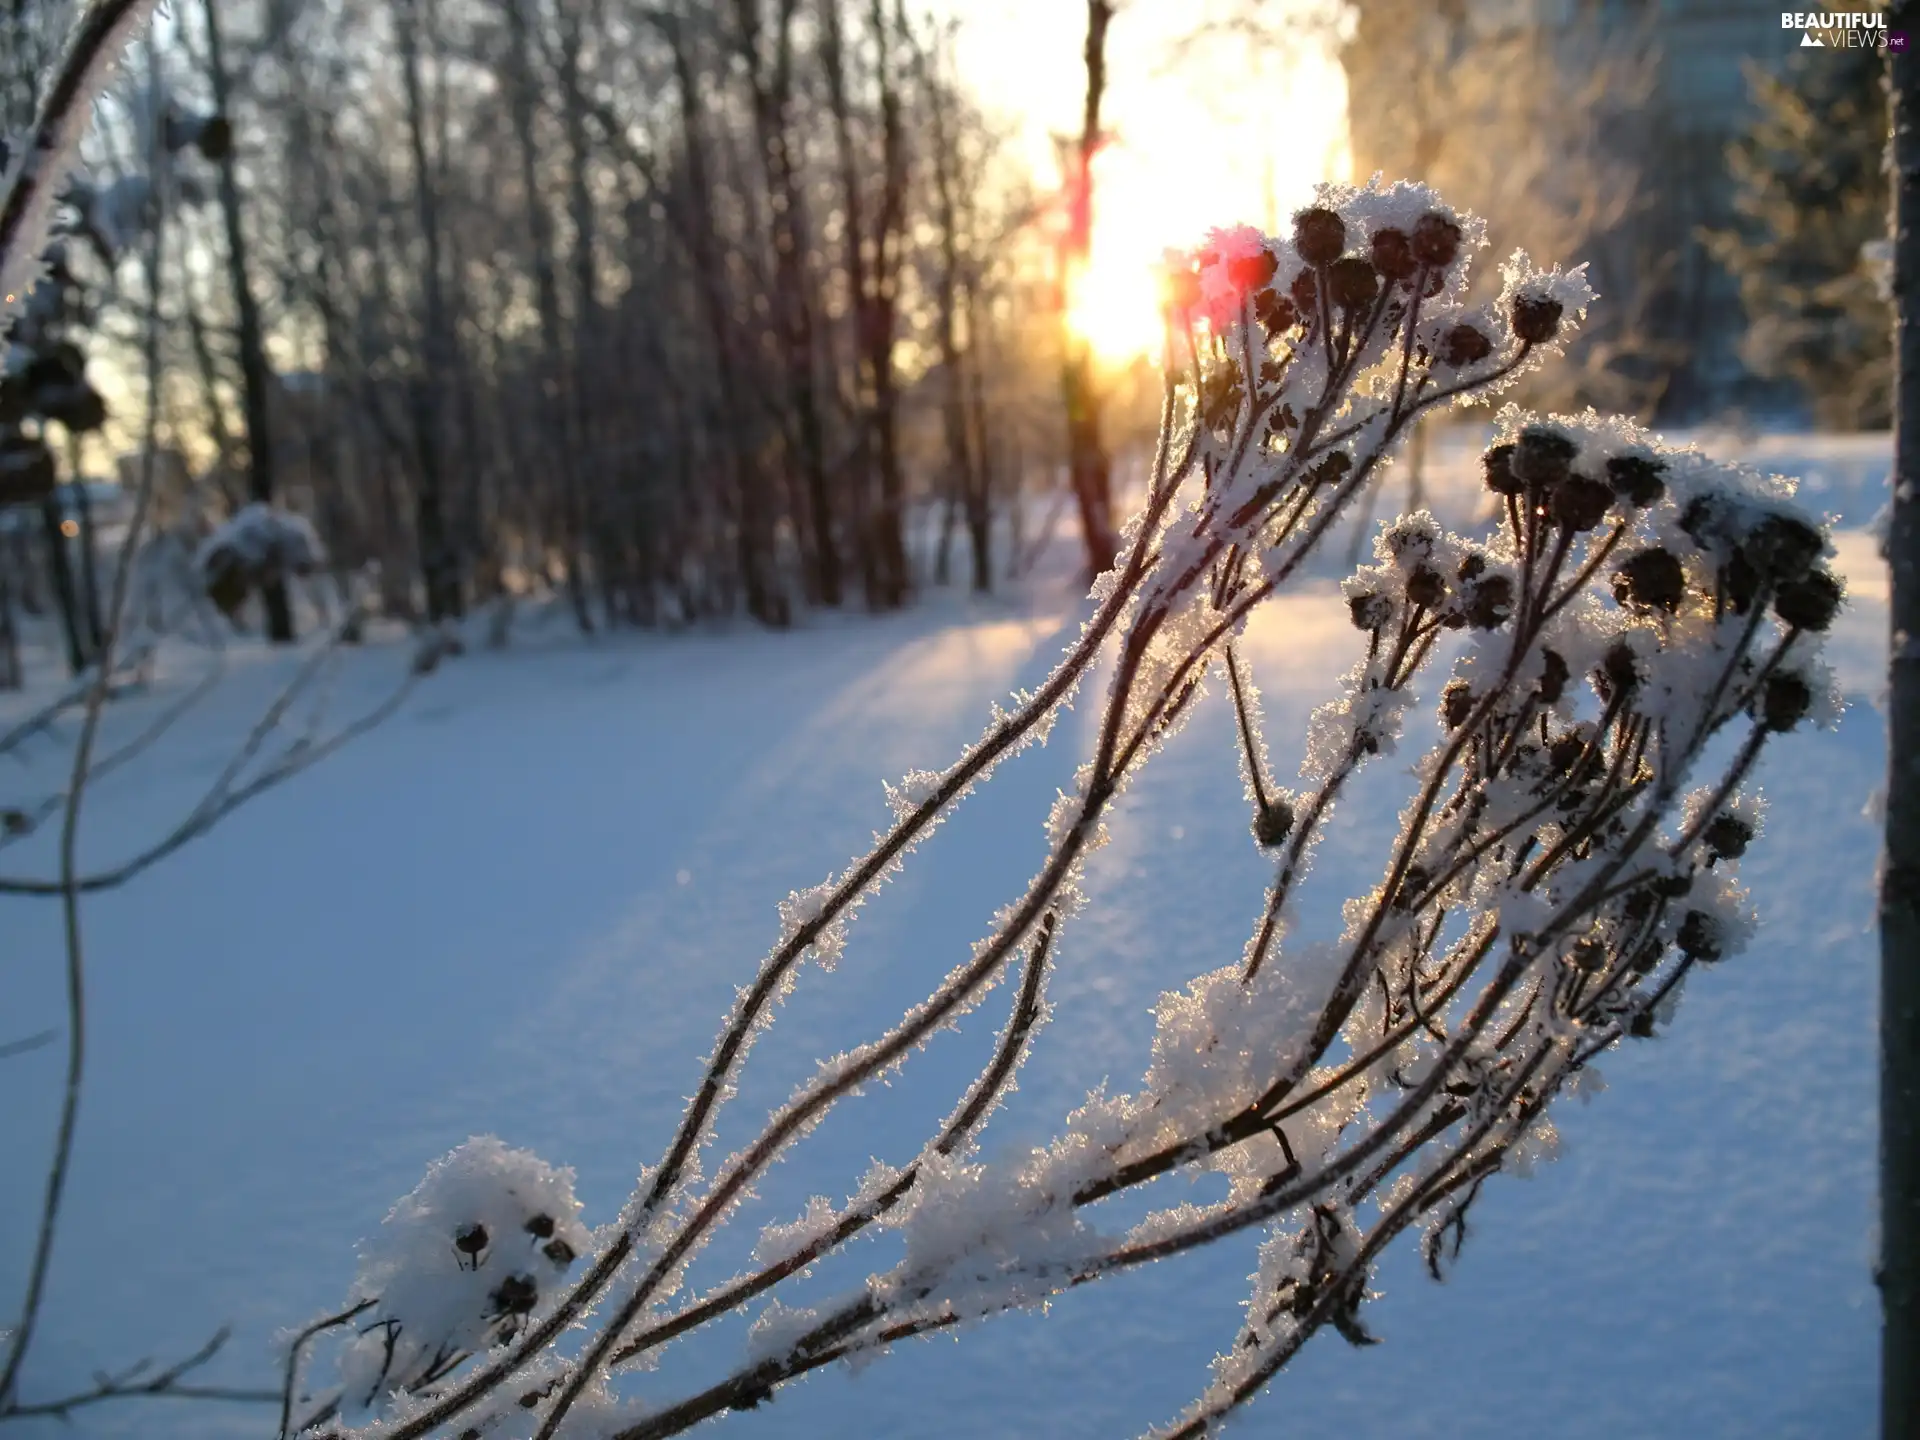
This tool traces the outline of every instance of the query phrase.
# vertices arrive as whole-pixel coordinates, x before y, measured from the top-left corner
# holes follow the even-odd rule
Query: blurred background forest
[[[1887,424],[1887,345],[1871,240],[1885,231],[1878,61],[1871,50],[1798,49],[1767,12],[1711,0],[1212,0],[1056,0],[472,0],[179,0],[132,55],[88,142],[51,275],[10,339],[0,391],[0,685],[19,686],[38,652],[78,672],[101,643],[102,577],[132,481],[153,474],[160,548],[204,620],[287,638],[356,604],[409,623],[485,613],[503,641],[520,606],[541,603],[589,633],[742,616],[776,629],[823,608],[894,610],[931,586],[1002,587],[1056,537],[1102,569],[1156,421],[1159,257],[1234,221],[1280,230],[1316,180],[1423,179],[1490,222],[1483,285],[1515,246],[1546,260],[1587,261],[1604,302],[1574,355],[1528,401],[1623,409],[1660,424],[1875,429]],[[67,0],[23,0],[0,13],[0,133],[21,133],[75,10]],[[1393,484],[1419,498],[1425,436]]]

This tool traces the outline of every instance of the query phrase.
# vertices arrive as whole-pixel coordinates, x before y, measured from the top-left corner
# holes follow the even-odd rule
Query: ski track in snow
[[[1078,608],[1042,600],[965,605],[936,598],[914,614],[802,630],[571,644],[452,661],[389,726],[260,801],[129,886],[87,904],[93,1052],[66,1215],[27,1397],[148,1354],[169,1359],[228,1321],[237,1335],[212,1380],[272,1384],[271,1336],[339,1303],[354,1273],[354,1247],[439,1154],[482,1131],[576,1169],[587,1222],[605,1221],[665,1143],[729,1001],[777,935],[777,901],[838,871],[888,819],[880,781],[946,763],[980,731],[989,701],[1040,678],[1078,623]],[[1853,704],[1836,735],[1798,738],[1763,775],[1772,825],[1743,867],[1764,924],[1751,952],[1694,978],[1671,1034],[1602,1059],[1607,1093],[1557,1108],[1565,1153],[1530,1180],[1496,1179],[1448,1284],[1433,1285],[1404,1239],[1379,1272],[1367,1322],[1386,1343],[1364,1351],[1321,1336],[1237,1425],[1246,1432],[1388,1440],[1466,1435],[1840,1437],[1873,1433],[1878,1310],[1869,1277],[1875,1118],[1873,889],[1885,592],[1868,537],[1850,530],[1839,545],[1855,601],[1831,650]],[[832,1369],[715,1428],[727,1434],[904,1436],[1126,1436],[1176,1414],[1237,1325],[1258,1237],[1246,1237],[1063,1296],[1051,1309],[908,1345],[856,1373]],[[1060,943],[1051,1022],[986,1148],[1041,1142],[1093,1084],[1137,1085],[1160,991],[1237,955],[1267,875],[1247,830],[1228,708],[1215,693],[1124,799],[1088,875],[1095,903]],[[1098,694],[1090,688],[1047,746],[1009,762],[859,915],[836,973],[813,967],[749,1062],[720,1138],[737,1143],[828,1054],[875,1033],[939,980],[1043,857],[1045,811],[1083,753]],[[840,1109],[775,1170],[690,1277],[702,1289],[746,1259],[761,1224],[794,1218],[817,1191],[841,1199],[873,1157],[904,1162],[973,1072],[1005,1015],[1005,988],[893,1080]],[[92,797],[84,833],[95,864],[135,848],[206,783],[286,662],[243,656],[209,713]],[[1268,611],[1248,640],[1279,781],[1291,784],[1305,717],[1353,657],[1354,634],[1331,587],[1317,585]],[[58,1047],[1,1061],[0,1293],[18,1294],[57,1103]],[[58,912],[51,901],[6,900],[4,1041],[60,1021]],[[1323,846],[1306,927],[1334,925],[1337,885],[1390,834],[1405,775],[1370,770]],[[263,1436],[263,1410],[130,1401],[21,1435]],[[1885,450],[1800,439],[1758,444],[1761,462],[1829,477],[1843,523],[1865,524]],[[674,1398],[739,1358],[746,1326],[733,1322],[669,1354],[674,1378],[639,1377],[635,1393]],[[334,713],[377,700],[404,657],[377,646],[347,662]],[[885,1242],[793,1287],[800,1302],[850,1287]],[[4,782],[31,795],[59,751],[43,740]],[[40,838],[0,853],[8,874],[47,865]]]

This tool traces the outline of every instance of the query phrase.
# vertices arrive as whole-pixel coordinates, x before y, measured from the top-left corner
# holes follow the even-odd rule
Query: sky
[[[1335,56],[1328,10],[1313,0],[1266,0],[1263,10],[1282,42],[1264,47],[1225,33],[1183,46],[1207,14],[1227,11],[1186,0],[1123,0],[1108,32],[1109,83],[1102,112],[1111,143],[1096,162],[1093,261],[1074,310],[1081,331],[1105,359],[1118,360],[1155,349],[1160,332],[1155,268],[1168,247],[1191,247],[1212,227],[1247,222],[1271,230],[1304,200],[1316,180],[1347,177],[1345,80]],[[957,66],[988,109],[1014,121],[1023,155],[1037,177],[1058,176],[1051,135],[1077,134],[1085,93],[1083,0],[948,0],[959,23]]]

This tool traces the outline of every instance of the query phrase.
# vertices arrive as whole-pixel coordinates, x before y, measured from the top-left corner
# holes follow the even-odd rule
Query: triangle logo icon
[[[1810,32],[1803,32],[1803,37],[1800,48],[1824,48],[1824,42]]]

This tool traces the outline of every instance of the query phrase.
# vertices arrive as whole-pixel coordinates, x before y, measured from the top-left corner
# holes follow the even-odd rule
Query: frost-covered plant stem
[[[24,1298],[0,1375],[0,1413],[14,1398],[19,1375],[36,1328],[72,1154],[85,1067],[86,993],[78,844],[79,824],[101,721],[109,694],[135,566],[152,501],[158,467],[154,463],[161,383],[159,306],[151,307],[145,331],[146,407],[143,435],[144,453],[134,503],[114,575],[106,625],[75,748],[59,837],[59,883],[65,956],[65,994],[67,1010],[67,1058],[60,1115]],[[146,259],[149,278],[159,276],[163,254],[163,225],[153,226]],[[5,255],[5,230],[0,227],[0,257]]]
[[[4,339],[14,315],[39,276],[61,186],[77,161],[79,145],[95,101],[103,94],[123,51],[153,11],[157,0],[93,0],[84,11],[43,100],[33,128],[0,179],[0,339]]]
[[[635,1439],[674,1434],[833,1359],[1013,1307],[1261,1225],[1272,1226],[1244,1330],[1211,1386],[1171,1433],[1196,1434],[1256,1391],[1324,1323],[1360,1344],[1366,1277],[1382,1245],[1424,1218],[1434,1269],[1488,1174],[1541,1146],[1546,1105],[1602,1048],[1652,1029],[1693,964],[1731,954],[1750,928],[1727,872],[1758,826],[1740,790],[1767,736],[1823,713],[1816,645],[1841,596],[1819,561],[1826,543],[1770,483],[1656,446],[1624,421],[1540,421],[1510,412],[1485,464],[1507,524],[1490,542],[1447,535],[1424,513],[1395,521],[1346,593],[1366,653],[1312,723],[1301,798],[1269,785],[1256,694],[1234,643],[1254,609],[1289,583],[1424,411],[1503,385],[1555,346],[1590,297],[1581,278],[1512,261],[1498,309],[1467,308],[1463,272],[1480,230],[1419,187],[1334,191],[1296,218],[1292,244],[1229,231],[1174,269],[1167,402],[1147,501],[1080,637],[1048,680],[950,769],[892,791],[897,823],[844,877],[789,901],[783,938],[733,1012],[662,1163],[647,1174],[589,1270],[463,1378],[441,1368],[367,1433],[407,1440],[449,1423]],[[1275,855],[1275,875],[1243,954],[1162,1002],[1160,1035],[1140,1094],[1092,1098],[1049,1148],[997,1167],[974,1161],[976,1137],[1038,1034],[1056,939],[1083,903],[1078,877],[1115,799],[1192,710],[1215,665],[1230,686],[1257,842]],[[1089,759],[1050,817],[1048,858],[975,949],[888,1032],[830,1062],[704,1185],[697,1160],[751,1043],[809,954],[836,954],[853,911],[975,782],[1047,727],[1104,653],[1113,660]],[[686,1266],[770,1166],[828,1112],[974,1006],[1018,963],[1018,994],[994,1052],[914,1159],[765,1237],[757,1267],[665,1314]],[[1350,898],[1337,944],[1290,948],[1291,909],[1340,792],[1369,759],[1392,751],[1419,682],[1444,660],[1455,676],[1441,697],[1442,737],[1414,766],[1415,788],[1374,890]],[[740,1371],[677,1405],[626,1416],[605,1389],[613,1371],[752,1301],[876,1225],[900,1232],[905,1257],[823,1314],[768,1310],[769,1333]],[[1226,1201],[1162,1210],[1117,1239],[1092,1231],[1093,1206],[1179,1169],[1227,1173]],[[1726,767],[1679,812],[1683,788],[1728,724],[1750,713],[1754,724]],[[556,1338],[584,1318],[589,1334],[577,1358],[554,1354]]]

